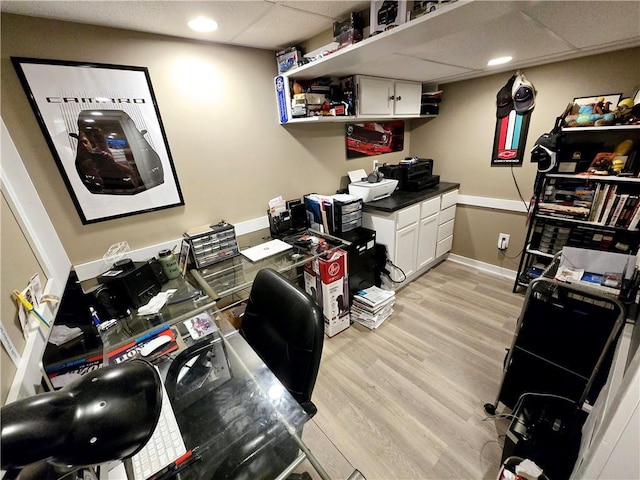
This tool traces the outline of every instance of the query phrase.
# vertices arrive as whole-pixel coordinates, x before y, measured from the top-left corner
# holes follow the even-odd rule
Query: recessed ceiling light
[[[487,63],[488,66],[492,66],[504,64],[509,62],[513,59],[512,58],[511,56],[503,56],[505,57],[500,57],[489,60]]]
[[[211,32],[217,30],[218,26],[217,22],[215,20],[201,16],[189,21],[188,26],[192,29],[199,32]]]

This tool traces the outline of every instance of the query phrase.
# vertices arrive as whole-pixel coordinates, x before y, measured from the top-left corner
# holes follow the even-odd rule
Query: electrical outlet
[[[501,233],[500,232],[498,239],[498,249],[501,250],[505,250],[508,248],[510,236],[509,234]]]

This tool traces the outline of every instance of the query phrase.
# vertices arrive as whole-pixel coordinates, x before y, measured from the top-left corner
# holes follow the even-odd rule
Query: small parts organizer
[[[185,240],[189,243],[191,254],[195,267],[199,269],[227,259],[239,254],[239,250],[236,238],[234,226],[225,222],[221,222],[210,226],[209,229],[198,233],[184,233]]]

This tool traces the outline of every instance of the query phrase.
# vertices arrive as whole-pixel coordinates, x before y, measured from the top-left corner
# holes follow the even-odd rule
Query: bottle
[[[177,260],[175,255],[172,251],[168,249],[164,249],[158,253],[160,262],[162,266],[163,270],[165,274],[169,280],[174,279],[180,276],[180,271]]]

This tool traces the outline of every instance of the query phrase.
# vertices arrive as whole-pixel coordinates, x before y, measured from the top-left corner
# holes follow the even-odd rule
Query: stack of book
[[[599,184],[595,196],[594,205],[589,220],[602,225],[633,230],[637,230],[640,222],[640,205],[639,196],[619,191],[618,186],[614,184]]]
[[[351,309],[351,318],[366,327],[372,329],[376,329],[392,314],[395,301],[395,291],[386,290],[373,286],[358,292],[354,297]]]

